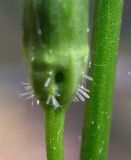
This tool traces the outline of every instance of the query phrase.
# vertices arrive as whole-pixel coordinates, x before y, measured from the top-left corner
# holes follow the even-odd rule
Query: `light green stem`
[[[48,108],[50,109],[46,109],[45,114],[45,123],[46,139],[46,146],[47,156],[47,160],[64,160],[64,144],[63,139],[64,125],[65,115],[65,111],[64,111],[61,109],[53,110],[55,109]]]
[[[107,158],[108,141],[109,141],[110,126],[112,107],[112,99],[114,84],[116,65],[117,50],[118,46],[120,29],[121,23],[121,19],[123,4],[123,0],[95,0],[95,6],[92,38],[91,49],[91,58],[92,62],[90,71],[89,72],[90,76],[94,79],[88,86],[91,92],[91,99],[87,102],[85,110],[84,121],[83,135],[82,139],[81,152],[81,160],[106,160]]]

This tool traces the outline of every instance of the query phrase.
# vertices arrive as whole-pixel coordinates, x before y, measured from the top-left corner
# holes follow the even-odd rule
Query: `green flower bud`
[[[88,18],[87,13],[88,8],[87,1],[83,0],[24,0],[23,25],[23,35],[24,51],[24,55],[28,70],[31,84],[35,95],[39,99],[42,106],[47,107],[51,106],[56,109],[60,107],[67,106],[70,104],[75,94],[78,87],[81,83],[83,78],[83,71],[85,73],[88,56],[87,36],[87,32],[88,28],[87,23]]]

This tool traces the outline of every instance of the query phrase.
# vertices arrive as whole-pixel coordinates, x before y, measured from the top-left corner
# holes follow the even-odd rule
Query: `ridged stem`
[[[94,16],[93,27],[91,47],[91,67],[89,73],[90,76],[94,79],[93,82],[90,82],[88,87],[91,92],[91,97],[86,104],[85,110],[84,121],[82,141],[81,150],[81,160],[106,160],[108,151],[108,144],[110,131],[110,127],[112,108],[112,101],[114,85],[116,65],[117,52],[118,46],[121,22],[122,11],[123,5],[123,0],[95,0],[95,5]]]

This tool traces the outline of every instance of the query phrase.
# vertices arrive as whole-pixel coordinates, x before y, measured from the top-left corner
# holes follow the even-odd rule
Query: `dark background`
[[[37,106],[31,106],[31,101],[26,101],[25,99],[21,99],[17,96],[23,91],[23,89],[19,82],[26,81],[26,75],[22,59],[21,24],[21,0],[0,0],[0,160],[40,160],[45,159],[44,137],[44,124],[43,126],[44,116],[42,110]],[[119,51],[117,70],[117,77],[114,98],[112,126],[111,129],[111,135],[109,153],[109,160],[131,160],[131,52],[131,0],[125,0],[123,19],[122,28]],[[71,106],[67,114],[65,128],[65,160],[78,160],[79,154],[80,141],[81,137],[80,136],[82,124],[83,109],[82,105],[79,104]]]

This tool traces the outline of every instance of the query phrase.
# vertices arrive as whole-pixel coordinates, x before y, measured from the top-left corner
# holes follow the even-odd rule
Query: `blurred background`
[[[21,0],[0,0],[0,160],[45,160],[44,135],[44,115],[40,107],[31,105],[31,101],[19,98],[20,93],[24,92],[23,88],[20,83],[22,82],[26,82],[26,74],[22,58],[21,26]],[[123,19],[121,37],[120,42],[118,62],[117,69],[117,75],[113,107],[113,116],[111,130],[111,135],[109,151],[109,160],[131,160],[131,52],[131,0],[125,0]],[[83,109],[82,105],[76,104],[78,105],[72,105],[69,110],[66,117],[65,130],[65,160],[78,160],[79,155],[80,141],[81,137],[80,136],[82,125]],[[92,2],[91,5],[92,8]]]

